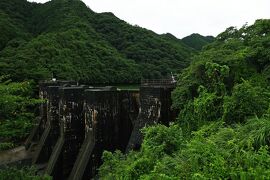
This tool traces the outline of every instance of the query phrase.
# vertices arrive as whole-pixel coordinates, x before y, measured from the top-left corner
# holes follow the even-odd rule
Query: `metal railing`
[[[174,87],[176,85],[176,81],[174,81],[171,79],[145,79],[141,80],[141,86],[146,87],[147,85],[147,87],[151,86],[155,86],[170,87]]]

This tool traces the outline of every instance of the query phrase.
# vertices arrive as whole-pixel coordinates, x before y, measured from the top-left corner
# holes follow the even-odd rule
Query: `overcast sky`
[[[199,33],[203,35],[213,35],[215,36],[230,26],[235,26],[240,27],[247,22],[252,25],[256,19],[265,18],[270,19],[270,0],[83,0],[83,2],[89,6],[94,12],[111,12],[121,19],[122,19],[131,24],[140,26],[154,31],[160,34],[169,32],[179,38],[189,35],[192,33]],[[30,0],[37,2],[46,2],[49,0]]]

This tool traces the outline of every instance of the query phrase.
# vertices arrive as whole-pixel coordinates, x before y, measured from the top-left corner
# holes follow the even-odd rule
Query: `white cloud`
[[[159,33],[166,33],[168,32],[173,34],[179,38],[186,36],[192,33],[199,33],[203,35],[216,35],[230,26],[235,26],[240,27],[247,22],[252,25],[256,19],[265,18],[270,18],[270,0],[83,0],[90,8],[96,12],[113,12],[118,17],[134,25],[136,24]],[[44,3],[47,0],[33,0],[35,1]]]

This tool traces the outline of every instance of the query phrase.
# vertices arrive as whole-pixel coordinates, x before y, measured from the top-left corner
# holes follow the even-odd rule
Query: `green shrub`
[[[44,176],[39,176],[38,177],[36,168],[32,167],[26,167],[21,169],[13,168],[8,168],[0,169],[0,179],[7,180],[49,180],[53,179],[51,177],[46,175]]]
[[[103,157],[104,163],[100,169],[99,174],[102,179],[194,179],[267,179],[270,174],[270,155],[268,146],[270,142],[270,121],[269,117],[258,119],[249,119],[246,124],[230,126],[227,126],[221,121],[211,123],[201,127],[198,131],[194,132],[190,139],[183,138],[180,127],[175,125],[168,127],[163,127],[159,125],[144,129],[144,141],[141,150],[137,152],[132,152],[125,156],[119,152],[113,153],[106,152]]]
[[[0,151],[7,150],[13,148],[14,148],[15,144],[14,146],[14,143],[6,142],[2,143],[0,143]]]
[[[3,150],[9,147],[13,147],[15,144],[19,143],[24,140],[30,131],[32,127],[34,117],[33,110],[37,104],[38,104],[42,101],[35,99],[33,99],[32,96],[33,95],[32,86],[30,82],[26,82],[16,83],[8,81],[1,80],[0,78],[0,110],[0,141],[1,139]]]

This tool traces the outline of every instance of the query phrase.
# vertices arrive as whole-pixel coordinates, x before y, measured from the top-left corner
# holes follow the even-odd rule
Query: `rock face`
[[[86,86],[71,85],[72,83],[55,82],[51,84],[47,82],[40,84],[40,91],[41,97],[47,98],[47,102],[42,104],[40,110],[41,119],[28,140],[26,146],[31,151],[31,143],[38,142],[32,162],[35,165],[45,164],[45,173],[50,175],[57,179],[88,179],[95,176],[98,168],[101,164],[101,158],[104,150],[111,151],[120,150],[123,152],[139,148],[142,141],[142,135],[140,131],[143,127],[157,123],[169,124],[169,120],[174,120],[174,113],[170,110],[171,102],[170,94],[174,88],[174,84],[169,80],[166,81],[142,83],[140,91],[128,90],[119,90],[114,87],[101,87],[97,88]]]

